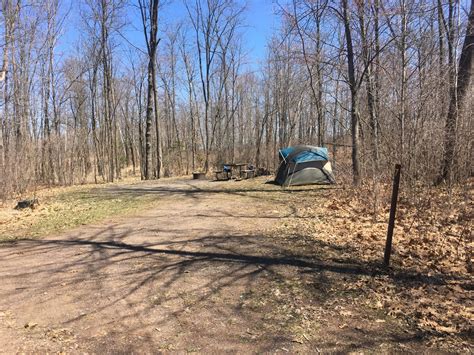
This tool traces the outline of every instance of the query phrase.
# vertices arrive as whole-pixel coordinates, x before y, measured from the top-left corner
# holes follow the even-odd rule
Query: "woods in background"
[[[473,65],[474,9],[471,1],[439,0],[369,0],[288,0],[274,6],[282,23],[267,43],[267,54],[258,67],[250,64],[242,33],[253,30],[245,27],[246,8],[241,0],[184,0],[181,16],[166,24],[160,16],[163,5],[157,0],[84,0],[72,3],[64,0],[1,0],[0,32],[2,57],[0,76],[0,197],[5,198],[38,185],[68,185],[90,181],[105,182],[121,179],[125,167],[147,179],[186,174],[197,170],[208,171],[225,162],[249,162],[272,169],[278,162],[277,152],[280,147],[302,143],[329,147],[335,162],[336,174],[351,176],[353,183],[384,180],[390,175],[394,162],[402,163],[406,179],[427,183],[461,181],[472,175],[474,130],[472,77]],[[65,51],[65,33],[69,25],[80,34]],[[126,36],[132,29],[141,35]]]

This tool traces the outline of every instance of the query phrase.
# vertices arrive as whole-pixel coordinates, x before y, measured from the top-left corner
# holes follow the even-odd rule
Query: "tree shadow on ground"
[[[177,234],[184,236],[173,240],[160,240],[137,244],[129,241],[136,232],[130,229],[120,230],[110,227],[91,236],[78,235],[70,239],[21,240],[15,243],[13,247],[1,249],[2,259],[22,258],[33,258],[37,255],[51,255],[45,262],[32,268],[24,267],[3,267],[1,280],[24,287],[1,292],[4,298],[18,297],[19,293],[26,294],[36,293],[51,296],[42,298],[42,302],[54,302],[55,293],[65,285],[84,285],[83,289],[71,294],[74,304],[87,303],[91,295],[104,294],[108,295],[97,305],[88,305],[88,312],[68,319],[64,324],[72,324],[87,316],[109,314],[125,299],[134,310],[121,317],[120,322],[139,318],[156,307],[183,303],[182,298],[186,298],[185,304],[170,306],[172,311],[153,326],[164,326],[172,319],[186,315],[188,309],[198,310],[215,306],[215,298],[230,292],[235,288],[242,290],[265,289],[264,294],[288,280],[302,277],[311,284],[309,296],[321,306],[332,299],[333,295],[328,290],[335,287],[339,278],[356,278],[362,276],[374,276],[386,272],[375,265],[362,265],[355,260],[348,259],[343,262],[335,262],[288,251],[263,236],[243,235],[208,235],[190,239],[185,236],[188,230]],[[243,323],[255,324],[258,310],[254,312],[242,312],[240,299],[234,297],[233,301],[226,305],[220,304],[228,312],[242,318]],[[435,277],[411,276],[388,273],[395,283],[401,282],[408,288],[411,279],[417,286],[420,282],[438,284],[446,281]],[[192,285],[184,285],[196,273],[200,281]],[[59,261],[54,257],[56,253],[70,257]],[[332,246],[317,242],[322,250]],[[39,289],[36,280],[47,280]],[[134,309],[140,303],[148,304],[145,308]],[[115,285],[113,293],[107,292],[111,285]],[[138,330],[142,325],[137,324],[130,331]],[[155,294],[167,293],[155,300]],[[357,342],[352,338],[352,348]]]
[[[331,309],[335,297],[346,297],[337,292],[340,285],[364,277],[387,275],[393,282],[408,288],[424,284],[442,284],[448,281],[439,275],[402,274],[381,268],[378,263],[363,263],[354,258],[329,258],[324,254],[337,255],[352,253],[351,247],[342,247],[315,240],[311,249],[289,247],[267,235],[243,233],[237,231],[181,228],[179,218],[174,225],[165,227],[113,224],[106,227],[88,227],[87,232],[76,231],[66,238],[26,239],[0,247],[0,275],[3,285],[0,289],[0,305],[6,307],[37,302],[44,308],[53,307],[69,309],[63,316],[60,326],[87,327],[112,327],[117,335],[141,333],[150,344],[150,350],[159,344],[154,329],[162,328],[162,338],[175,339],[176,334],[182,334],[181,342],[188,343],[202,339],[215,338],[237,343],[247,341],[261,351],[269,351],[284,347],[293,350],[309,351],[321,341],[322,350],[339,349],[350,351],[375,347],[382,342],[396,343],[421,341],[420,334],[406,335],[400,330],[375,328],[365,329],[363,336],[358,329],[342,330],[335,326],[320,330],[321,336],[302,344],[294,342],[294,327],[305,321],[295,310],[297,302],[324,310]],[[185,188],[181,191],[163,186],[150,187],[152,193],[175,196],[180,194],[190,198],[208,198],[210,191]],[[142,188],[110,189],[115,193],[143,194]],[[240,192],[219,190],[211,193],[235,194]],[[340,322],[339,316],[332,314],[328,321]],[[230,219],[237,218],[227,212],[219,216]],[[248,338],[250,328],[257,338]],[[204,211],[197,218],[206,218]],[[362,290],[355,292],[361,296]]]

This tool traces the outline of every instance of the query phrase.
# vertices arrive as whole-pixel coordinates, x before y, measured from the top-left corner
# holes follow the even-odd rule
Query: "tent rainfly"
[[[334,184],[335,180],[329,160],[328,152],[327,148],[304,145],[283,148],[279,150],[280,165],[276,175],[275,182],[280,185],[285,186],[315,184]]]

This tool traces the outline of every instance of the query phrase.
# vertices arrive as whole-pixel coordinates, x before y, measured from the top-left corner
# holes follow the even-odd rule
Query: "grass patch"
[[[97,222],[112,217],[132,214],[147,209],[158,199],[151,194],[132,194],[128,195],[122,194],[117,195],[109,192],[107,188],[79,187],[66,191],[62,191],[55,195],[51,195],[40,198],[40,206],[34,210],[28,209],[17,211],[11,208],[3,208],[0,212],[0,242],[29,238],[36,238],[64,231],[79,226]]]

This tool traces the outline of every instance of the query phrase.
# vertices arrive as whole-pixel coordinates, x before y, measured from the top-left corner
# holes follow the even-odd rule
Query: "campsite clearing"
[[[382,218],[374,223],[369,221],[368,210],[354,192],[332,186],[284,189],[265,183],[265,177],[237,182],[218,182],[165,179],[155,182],[110,185],[94,189],[95,207],[101,210],[109,200],[133,203],[132,216],[108,214],[94,217],[95,224],[79,225],[68,231],[29,238],[27,225],[16,242],[3,243],[0,248],[0,343],[4,352],[145,352],[150,351],[209,352],[233,351],[242,352],[390,351],[417,352],[428,350],[468,351],[472,346],[469,336],[472,281],[463,254],[464,241],[458,238],[457,250],[447,237],[432,248],[438,259],[428,258],[416,238],[418,231],[424,231],[424,238],[435,238],[435,231],[426,227],[439,222],[438,231],[460,233],[466,228],[465,213],[471,207],[461,192],[449,217],[456,221],[456,229],[432,210],[431,220],[419,212],[416,224],[408,231],[404,230],[411,221],[413,209],[402,199],[400,206],[400,222],[397,227],[393,268],[387,271],[379,267],[385,226]],[[37,211],[24,211],[24,224]],[[43,209],[56,202],[52,198],[43,203]],[[56,213],[67,207],[58,204]],[[433,315],[433,309],[444,310]],[[84,196],[92,192],[84,188]]]

